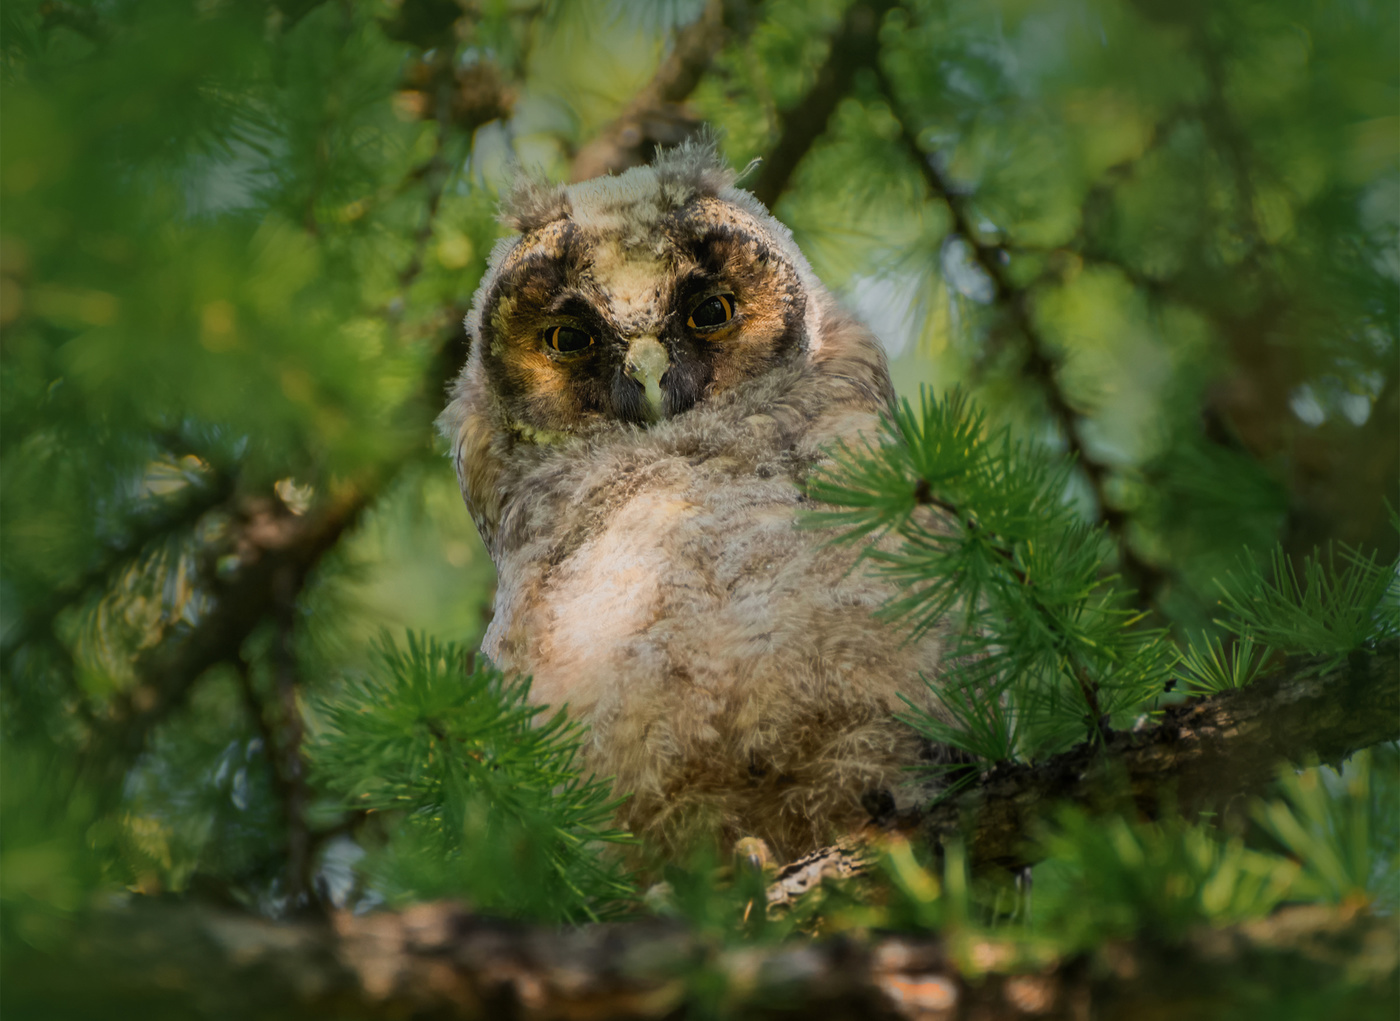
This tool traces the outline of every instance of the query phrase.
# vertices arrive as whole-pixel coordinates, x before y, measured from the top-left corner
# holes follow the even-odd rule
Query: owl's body
[[[834,442],[872,437],[893,392],[877,341],[821,288],[784,228],[730,181],[707,152],[690,149],[622,175],[561,189],[528,187],[514,199],[514,221],[524,234],[498,247],[467,322],[473,351],[442,424],[451,438],[466,499],[499,569],[496,613],[482,649],[500,668],[533,676],[532,697],[589,723],[588,765],[630,795],[622,821],[666,850],[706,835],[763,837],[783,857],[804,853],[864,820],[869,794],[894,789],[921,751],[916,735],[892,718],[902,694],[921,702],[940,659],[937,635],[914,641],[872,616],[894,592],[857,562],[860,551],[800,525],[804,482]]]

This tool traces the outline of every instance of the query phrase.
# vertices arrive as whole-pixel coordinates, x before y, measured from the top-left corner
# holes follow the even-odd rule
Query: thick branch
[[[8,955],[7,1003],[114,1010],[131,1005],[265,1017],[687,1017],[722,1007],[735,1016],[762,1017],[819,1006],[826,1016],[870,1018],[1134,1018],[1149,1004],[1165,1017],[1248,1007],[1263,1015],[1296,995],[1326,993],[1342,1013],[1393,1006],[1397,953],[1395,926],[1346,906],[1294,908],[1243,926],[1200,930],[1170,946],[1157,934],[1101,947],[1090,956],[1046,954],[1043,943],[1018,943],[951,928],[944,936],[856,934],[812,943],[721,946],[711,937],[659,920],[558,930],[478,917],[452,905],[427,903],[401,913],[335,916],[332,924],[281,924],[193,905],[140,900],[82,921],[82,936],[60,959],[26,951],[23,963]],[[984,778],[977,792],[924,816],[922,834],[937,843],[958,834],[982,864],[1018,865],[1030,860],[1024,836],[1048,805],[1064,800],[1103,805],[1126,800],[1153,814],[1161,791],[1173,792],[1173,807],[1192,812],[1257,788],[1273,777],[1280,761],[1339,758],[1356,749],[1400,736],[1400,673],[1392,647],[1319,672],[1299,668],[1246,689],[1170,709],[1149,731],[1111,735],[1098,753],[1084,747],[1035,766],[998,769]]]
[[[821,135],[841,99],[851,91],[857,71],[878,68],[880,26],[888,11],[897,5],[891,0],[858,0],[848,11],[832,37],[828,58],[819,71],[814,85],[797,104],[782,114],[779,138],[766,157],[752,188],[753,194],[771,208],[784,191],[802,158]]]
[[[5,989],[8,1004],[66,1016],[109,1016],[124,1013],[274,1018],[342,1017],[575,1018],[791,1017],[795,1008],[819,1009],[821,1017],[875,1019],[1127,1019],[1145,1016],[1211,1016],[1251,1006],[1267,1013],[1297,995],[1324,996],[1338,1016],[1389,1005],[1394,999],[1397,946],[1395,926],[1350,907],[1297,907],[1240,927],[1199,930],[1171,948],[1155,936],[1102,947],[1089,957],[1036,953],[1029,944],[952,930],[945,936],[855,934],[822,940],[724,947],[678,924],[656,920],[559,930],[483,918],[445,903],[420,905],[400,913],[336,917],[331,924],[281,924],[187,904],[140,901],[85,921],[82,941],[62,960],[23,949]]]
[[[1400,672],[1394,647],[1376,656],[1361,654],[1321,674],[1310,674],[1297,663],[1291,672],[1256,682],[1248,688],[1168,708],[1159,723],[1143,731],[1110,733],[1101,747],[1085,744],[1038,764],[997,767],[964,796],[937,805],[916,818],[900,820],[934,847],[962,839],[977,864],[1016,867],[1034,862],[1036,855],[1028,840],[1036,822],[1055,804],[1069,802],[1101,808],[1125,802],[1152,817],[1167,809],[1192,814],[1222,806],[1235,797],[1257,791],[1273,779],[1280,764],[1315,759],[1333,763],[1359,749],[1400,738]]]

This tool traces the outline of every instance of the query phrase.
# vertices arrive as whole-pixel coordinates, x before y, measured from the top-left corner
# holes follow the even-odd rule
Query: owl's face
[[[751,196],[732,188],[712,157],[692,152],[662,164],[565,188],[527,187],[507,216],[523,233],[498,250],[467,322],[473,337],[473,358],[504,425],[526,442],[545,442],[606,422],[644,424],[672,417],[806,353],[814,333],[810,297],[811,273],[786,232]]]

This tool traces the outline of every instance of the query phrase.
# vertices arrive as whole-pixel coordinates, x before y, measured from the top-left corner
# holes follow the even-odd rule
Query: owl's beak
[[[663,404],[664,395],[661,389],[661,381],[669,367],[669,354],[654,336],[643,336],[630,343],[625,363],[627,374],[644,386],[650,421],[656,422],[664,416]]]

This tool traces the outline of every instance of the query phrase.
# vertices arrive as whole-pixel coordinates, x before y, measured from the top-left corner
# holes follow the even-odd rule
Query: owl
[[[944,642],[936,630],[915,640],[875,615],[896,592],[861,561],[861,551],[803,523],[805,480],[829,460],[832,445],[870,440],[894,396],[882,347],[822,286],[789,234],[703,143],[665,152],[652,165],[569,186],[523,180],[504,203],[503,219],[519,233],[497,243],[465,324],[471,351],[441,419],[467,505],[499,571],[495,610],[482,650],[502,670],[532,677],[531,697],[587,724],[586,765],[626,796],[620,821],[663,853],[676,854],[700,841],[764,840],[778,857],[790,860],[858,827],[900,787],[904,769],[928,752],[913,731],[893,718],[902,696],[924,705]]]

